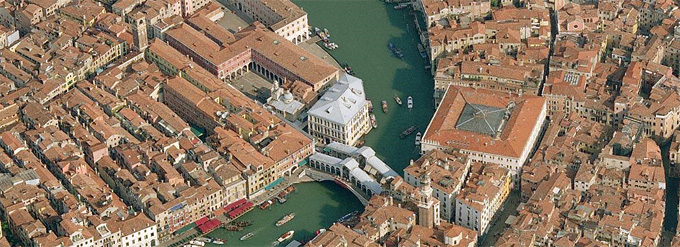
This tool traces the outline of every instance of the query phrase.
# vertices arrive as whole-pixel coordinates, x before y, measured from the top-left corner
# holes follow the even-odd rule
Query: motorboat
[[[399,96],[395,96],[395,98],[394,98],[396,102],[398,105],[402,105],[402,101]]]
[[[373,128],[377,128],[378,127],[376,117],[374,114],[370,114],[370,118],[371,122]]]
[[[381,103],[383,112],[386,113],[388,112],[388,106],[386,101],[384,100],[382,100]]]
[[[294,234],[294,232],[295,231],[291,230],[285,233],[280,237],[276,240],[280,243],[281,243],[292,238]]]
[[[415,145],[420,145],[421,143],[421,132],[418,132],[416,135],[415,141]]]
[[[412,109],[413,107],[413,100],[411,96],[410,95],[407,99],[407,105],[408,109]]]
[[[422,58],[427,59],[427,54],[425,49],[422,44],[418,44],[417,47]]]
[[[252,237],[255,234],[252,232],[250,232],[246,234],[241,237],[240,240],[243,241],[248,239]]]
[[[291,220],[295,217],[295,213],[292,213],[285,215],[283,218],[278,221],[277,221],[275,225],[278,227],[285,224]]]
[[[189,243],[189,244],[194,245],[201,246],[205,246],[205,243],[200,241],[195,240],[191,240]]]

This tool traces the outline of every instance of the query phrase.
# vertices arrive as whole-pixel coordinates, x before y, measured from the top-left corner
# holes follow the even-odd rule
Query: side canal
[[[411,125],[418,125],[418,132],[424,132],[434,112],[433,93],[433,81],[429,72],[425,67],[429,63],[419,55],[417,48],[418,38],[412,18],[406,9],[394,10],[392,4],[386,4],[377,0],[292,0],[307,12],[311,26],[325,28],[331,32],[331,41],[338,44],[340,48],[329,53],[341,64],[347,63],[364,82],[366,94],[374,104],[378,125],[366,138],[365,144],[371,146],[383,160],[399,173],[409,164],[409,160],[418,158],[418,150],[414,143],[415,133],[401,140],[399,134]],[[291,194],[285,204],[276,204],[264,211],[257,208],[238,219],[255,222],[240,232],[229,232],[220,228],[208,236],[228,239],[226,246],[270,246],[282,234],[289,230],[296,230],[293,239],[300,241],[312,236],[318,228],[326,228],[343,215],[356,210],[362,210],[362,206],[352,193],[331,182],[296,184],[297,191]],[[274,226],[275,222],[285,215],[295,211],[296,217],[282,227]],[[388,49],[388,43],[392,43],[403,51],[404,59],[398,59]],[[388,113],[383,113],[380,108],[380,100],[386,100],[389,106]],[[406,98],[411,95],[415,104],[412,110],[407,109]],[[249,232],[254,232],[255,236],[245,241],[239,241],[240,237]],[[398,95],[405,103],[399,107],[394,99]]]

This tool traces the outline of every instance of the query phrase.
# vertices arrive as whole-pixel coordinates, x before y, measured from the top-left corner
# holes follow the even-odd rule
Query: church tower
[[[421,176],[420,181],[420,185],[418,193],[418,217],[418,225],[429,228],[432,228],[440,224],[440,203],[437,199],[432,197],[433,190],[430,184],[431,180],[429,173],[426,173]]]
[[[133,16],[132,23],[132,32],[133,36],[134,48],[141,52],[145,50],[149,43],[148,41],[146,21],[144,15],[139,14]]]

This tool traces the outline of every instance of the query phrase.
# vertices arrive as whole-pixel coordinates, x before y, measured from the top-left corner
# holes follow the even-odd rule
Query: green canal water
[[[417,158],[418,150],[415,145],[415,133],[403,139],[399,139],[399,134],[412,125],[418,125],[418,132],[424,132],[434,112],[433,93],[433,81],[429,71],[424,69],[428,62],[419,55],[417,48],[419,41],[414,22],[407,9],[394,10],[393,4],[386,4],[377,0],[293,0],[297,5],[302,7],[308,14],[310,26],[328,29],[331,34],[330,40],[338,44],[339,48],[329,53],[341,64],[347,64],[352,67],[357,76],[363,80],[366,93],[373,103],[379,127],[373,130],[367,135],[365,145],[371,146],[382,159],[396,171],[401,174],[404,167],[408,166],[410,159]],[[404,59],[398,59],[388,49],[388,43],[393,43],[404,52]],[[412,110],[406,108],[406,97],[413,96],[414,106]],[[386,100],[389,106],[387,114],[383,113],[380,106],[382,100]],[[402,106],[397,105],[394,99],[395,95],[400,96],[403,102]]]
[[[428,70],[424,70],[427,63],[419,54],[417,48],[418,38],[412,18],[408,14],[408,10],[394,10],[393,5],[374,0],[292,0],[307,12],[311,26],[325,28],[330,31],[332,42],[336,42],[340,48],[329,53],[341,64],[347,63],[364,82],[366,93],[373,103],[379,127],[367,135],[365,144],[372,147],[383,160],[399,173],[409,164],[409,160],[418,157],[418,151],[414,143],[415,133],[404,139],[399,139],[399,134],[412,125],[417,125],[420,132],[424,132],[434,112],[433,93],[433,82]],[[296,185],[298,189],[285,204],[272,206],[270,210],[255,209],[243,216],[239,220],[254,220],[255,224],[239,232],[230,232],[220,228],[208,236],[228,239],[226,246],[270,246],[282,234],[291,229],[296,231],[294,239],[300,241],[312,236],[317,229],[329,227],[337,219],[350,212],[363,209],[359,201],[349,192],[332,182],[308,183]],[[281,227],[274,227],[275,222],[291,211],[297,214],[293,220]],[[387,49],[390,42],[394,44],[404,52],[404,59],[397,58]],[[386,100],[389,105],[388,114],[382,113],[380,106],[381,100]],[[413,96],[414,106],[412,110],[407,110],[406,101],[407,96]],[[253,237],[245,241],[239,241],[239,238],[248,232],[256,232]],[[403,106],[398,106],[393,98],[398,95],[402,98]]]

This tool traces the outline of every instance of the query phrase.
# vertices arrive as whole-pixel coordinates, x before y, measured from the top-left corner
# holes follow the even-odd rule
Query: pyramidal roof
[[[325,119],[332,122],[343,125],[347,124],[365,105],[367,103],[362,80],[358,78],[343,73],[338,80],[311,108],[308,113],[309,115]]]

